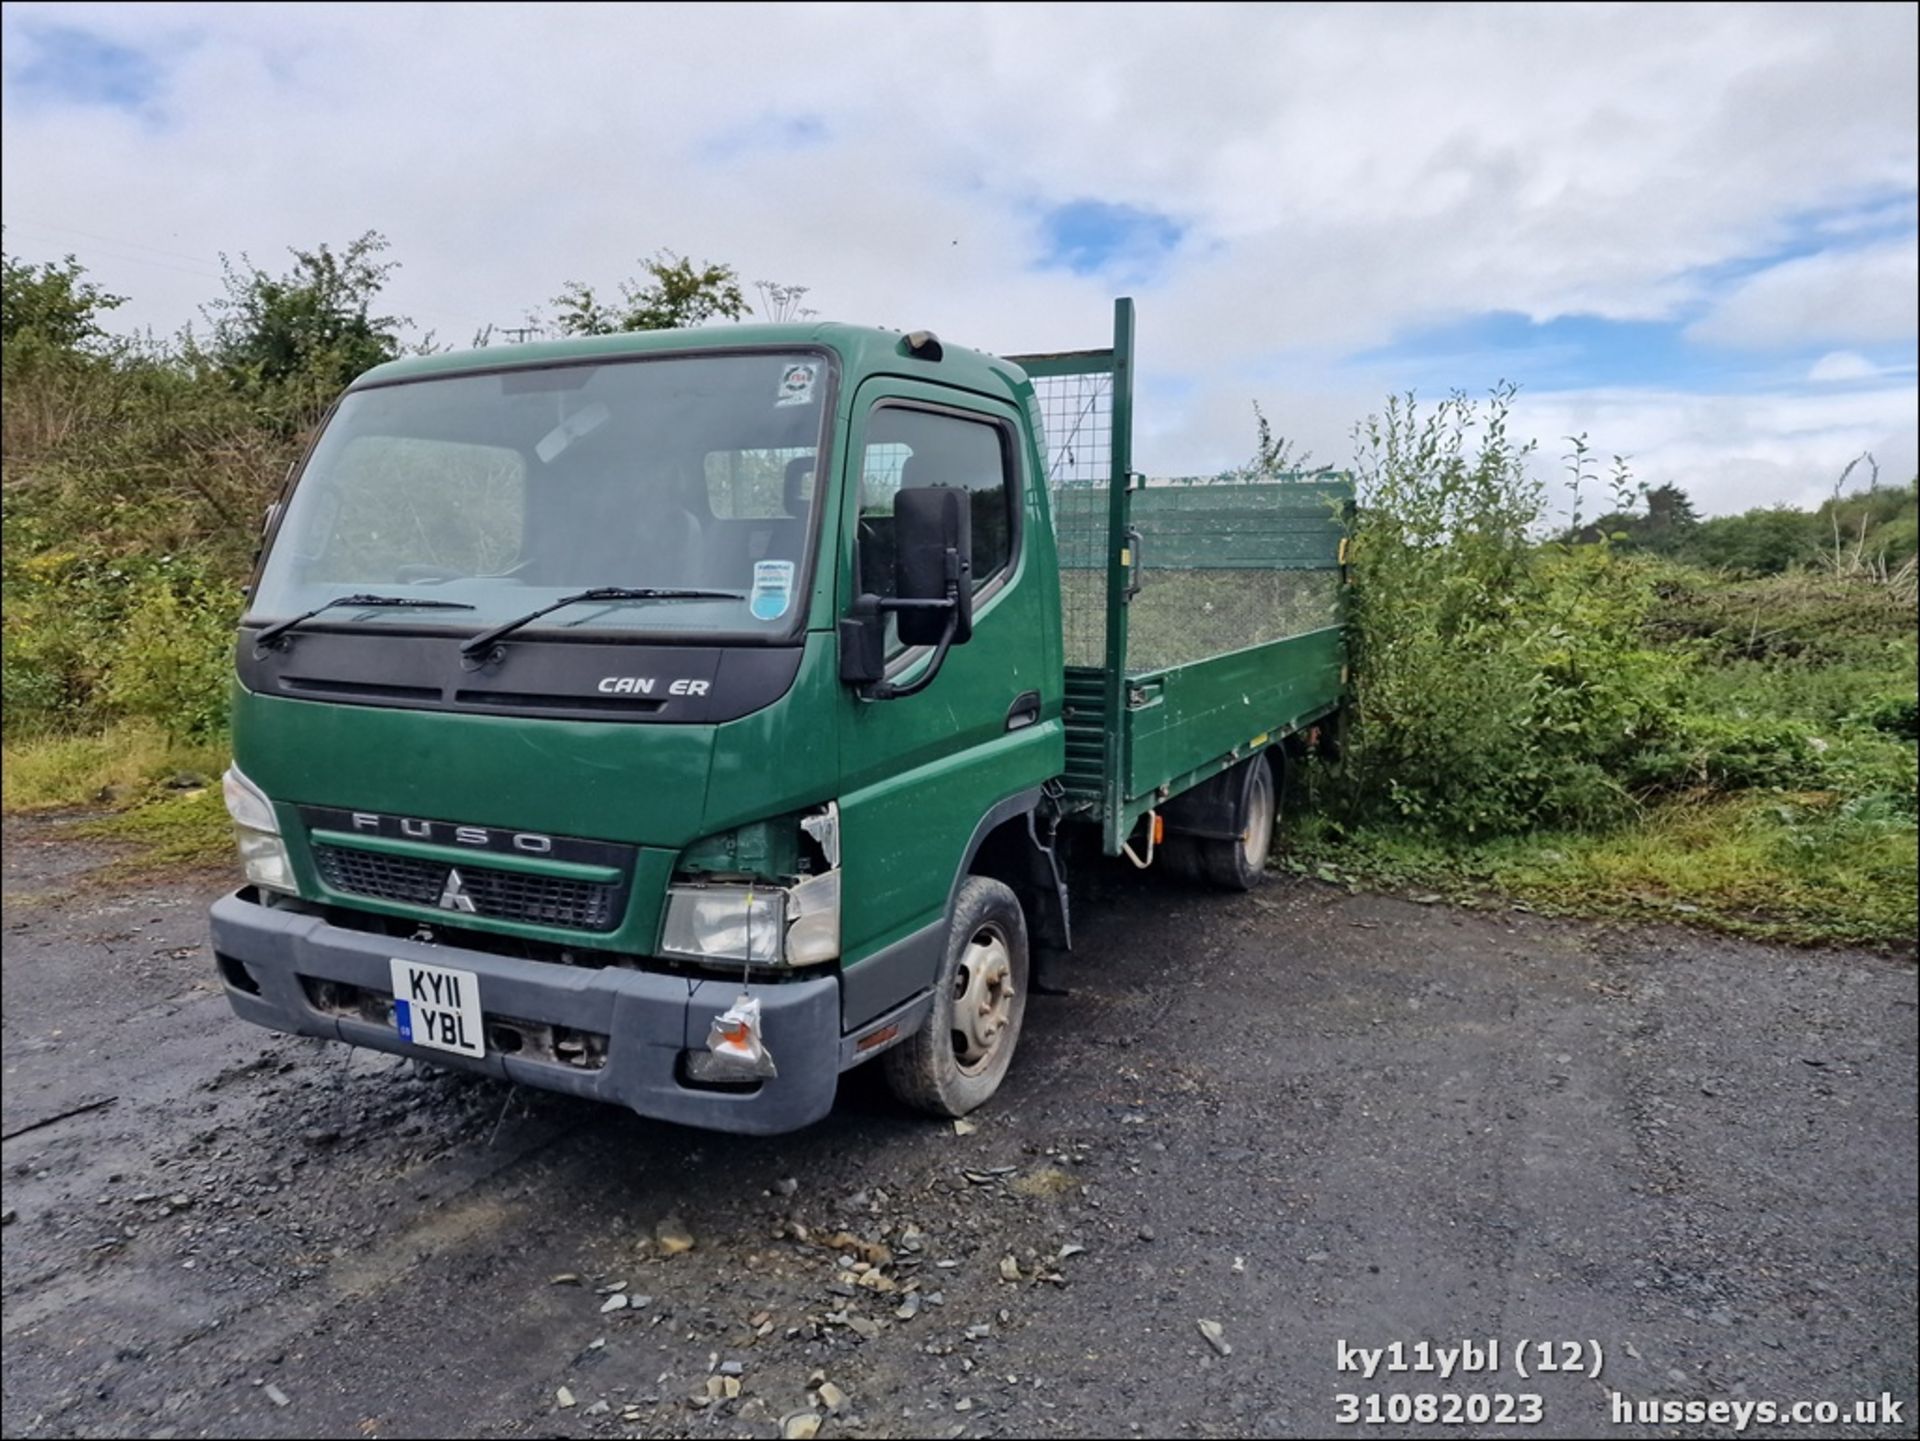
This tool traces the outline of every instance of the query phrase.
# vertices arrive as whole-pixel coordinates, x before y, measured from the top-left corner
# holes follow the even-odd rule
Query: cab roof
[[[1027,379],[1018,364],[989,354],[941,342],[942,358],[931,360],[913,354],[901,332],[829,322],[814,323],[730,325],[674,330],[633,332],[445,352],[398,359],[373,368],[356,379],[350,389],[460,374],[464,372],[710,350],[827,348],[837,356],[845,375],[896,374],[950,384],[1013,400]]]

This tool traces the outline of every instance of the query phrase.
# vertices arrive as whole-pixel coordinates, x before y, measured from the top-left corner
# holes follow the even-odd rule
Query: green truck
[[[1282,757],[1333,728],[1346,688],[1342,565],[1350,489],[1338,476],[1147,480],[1133,470],[1133,304],[1119,300],[1110,347],[1006,359],[948,345],[932,334],[805,323],[618,335],[402,359],[367,372],[342,395],[272,508],[238,637],[228,798],[247,884],[211,908],[212,943],[228,1000],[243,1020],[624,1105],[649,1116],[740,1133],[790,1131],[827,1113],[841,1072],[878,1056],[903,1101],[956,1117],[993,1095],[1013,1058],[1027,1001],[1072,942],[1065,856],[1071,845],[1240,889],[1260,880],[1275,824]]]

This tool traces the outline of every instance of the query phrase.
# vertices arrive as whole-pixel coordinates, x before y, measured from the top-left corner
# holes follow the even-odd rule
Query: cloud
[[[1832,250],[1793,259],[1764,270],[1738,284],[1688,330],[1691,338],[1712,344],[1745,348],[1793,347],[1836,342],[1861,344],[1890,343],[1911,339],[1920,325],[1920,255],[1911,236],[1893,242],[1858,249]]]
[[[1304,416],[1322,458],[1341,458],[1346,427],[1380,398],[1388,369],[1352,363],[1402,336],[1500,311],[1543,325],[1574,316],[1627,325],[1699,324],[1721,344],[1807,344],[1796,377],[1825,350],[1876,344],[1850,332],[1913,330],[1913,281],[1879,296],[1883,312],[1767,299],[1800,256],[1893,251],[1888,228],[1910,233],[1917,176],[1912,7],[1144,7],[1113,15],[1081,7],[613,7],[243,6],[8,5],[3,14],[7,249],[36,258],[75,250],[107,289],[133,297],[115,319],[171,332],[216,292],[220,251],[279,265],[287,249],[383,229],[400,263],[389,302],[457,344],[488,323],[514,325],[572,277],[609,285],[659,247],[736,264],[743,277],[810,285],[807,303],[833,318],[915,328],[1004,353],[1100,345],[1118,285],[1138,294],[1143,384],[1177,410],[1140,419],[1149,435],[1229,460],[1250,448],[1250,398]],[[150,60],[141,116],[86,86],[37,81],[32,30],[52,25]],[[1721,453],[1731,466],[1765,427],[1728,420]],[[1557,389],[1580,385],[1578,349],[1554,362]],[[1831,312],[1850,333],[1794,339]]]
[[[1704,514],[1728,513],[1782,501],[1811,506],[1828,495],[1841,466],[1863,451],[1873,450],[1888,478],[1903,480],[1915,473],[1920,404],[1911,385],[1885,385],[1841,392],[1827,387],[1762,394],[1697,394],[1621,389],[1523,396],[1515,418],[1523,433],[1554,438],[1588,432],[1602,453],[1627,452],[1634,475],[1652,484],[1678,482]],[[1555,459],[1564,447],[1542,446]]]
[[[830,140],[830,129],[818,114],[803,113],[799,114],[765,114],[746,124],[731,126],[704,141],[704,153],[714,161],[724,163],[756,150],[800,150],[824,144]]]
[[[1835,351],[1824,355],[1813,364],[1806,377],[1809,381],[1824,383],[1836,383],[1875,378],[1881,373],[1879,367],[1857,353],[1849,351]]]

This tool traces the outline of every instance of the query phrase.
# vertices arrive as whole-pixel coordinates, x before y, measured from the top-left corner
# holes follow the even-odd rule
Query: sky
[[[1821,498],[1850,457],[1870,449],[1892,483],[1916,470],[1917,41],[1914,5],[994,6],[131,5],[18,3],[0,7],[0,204],[8,253],[36,261],[74,254],[108,290],[130,296],[115,322],[171,334],[219,292],[222,252],[282,270],[288,251],[379,230],[391,240],[391,308],[456,346],[487,325],[520,326],[570,279],[611,289],[660,247],[736,266],[743,280],[803,284],[821,317],[914,330],[1005,354],[1106,344],[1115,294],[1136,297],[1140,351],[1136,459],[1150,474],[1207,474],[1252,452],[1254,403],[1320,462],[1347,463],[1353,425],[1393,393],[1522,387],[1516,424],[1551,472],[1576,432],[1650,484],[1680,484],[1705,514]]]

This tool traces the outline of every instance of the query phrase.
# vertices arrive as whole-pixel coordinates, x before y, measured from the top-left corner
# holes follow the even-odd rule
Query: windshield
[[[785,634],[800,603],[827,385],[828,361],[816,352],[673,358],[534,368],[406,383],[349,394],[338,407],[302,473],[257,584],[251,619],[291,618],[350,591],[464,603],[473,611],[337,610],[318,622],[369,628],[430,623],[479,630],[588,588],[621,587],[728,593],[720,596],[592,601],[561,608],[534,628]]]

